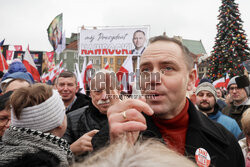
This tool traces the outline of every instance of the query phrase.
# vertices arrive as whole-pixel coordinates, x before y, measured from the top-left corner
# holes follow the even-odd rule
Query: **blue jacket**
[[[221,113],[221,111],[219,111],[214,115],[209,115],[208,117],[213,120],[221,124],[228,130],[237,138],[238,138],[238,137],[241,132],[241,131],[236,121],[233,119]]]

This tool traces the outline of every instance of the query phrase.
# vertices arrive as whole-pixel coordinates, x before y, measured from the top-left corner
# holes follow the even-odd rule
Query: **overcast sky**
[[[66,32],[66,37],[70,37],[71,33],[76,33],[82,25],[89,27],[94,26],[123,26],[150,25],[150,36],[161,35],[165,30],[167,35],[171,37],[175,35],[181,36],[185,39],[202,40],[204,47],[209,55],[214,44],[214,40],[217,32],[216,27],[218,23],[217,17],[219,14],[218,10],[221,5],[221,0],[0,0],[0,41],[5,38],[5,44],[16,45],[22,45],[24,51],[29,43],[30,50],[52,51],[52,47],[48,40],[47,29],[50,23],[58,14],[63,13],[63,28]],[[243,27],[247,35],[248,41],[250,34],[250,0],[236,0],[235,2],[239,4],[239,10],[241,14],[241,18],[244,22]]]

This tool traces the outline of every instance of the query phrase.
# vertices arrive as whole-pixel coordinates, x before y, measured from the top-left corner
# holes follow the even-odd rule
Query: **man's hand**
[[[93,151],[93,149],[91,141],[94,135],[100,131],[98,130],[94,130],[90,131],[86,133],[82,136],[76,141],[70,145],[70,148],[72,152],[76,155],[79,155],[84,153],[88,151]]]
[[[147,126],[146,125],[146,120],[142,113],[140,112],[143,112],[148,115],[152,115],[153,111],[150,107],[145,101],[145,99],[126,99],[126,100],[116,103],[109,108],[107,114],[109,122],[110,132],[110,142],[112,143],[114,142],[125,135],[127,139],[130,143],[134,143],[137,139],[140,131],[146,130]]]

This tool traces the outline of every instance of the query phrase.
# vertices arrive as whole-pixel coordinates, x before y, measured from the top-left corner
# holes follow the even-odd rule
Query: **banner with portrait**
[[[59,44],[62,44],[62,36],[63,20],[63,15],[62,13],[60,14],[54,18],[52,22],[50,24],[47,30],[48,34],[48,38],[54,50],[56,50]]]
[[[82,29],[80,32],[79,55],[84,56],[118,56],[137,55],[141,55],[147,45],[149,37],[149,26],[140,26],[136,27],[118,27],[120,28],[114,27],[99,27],[96,29]]]

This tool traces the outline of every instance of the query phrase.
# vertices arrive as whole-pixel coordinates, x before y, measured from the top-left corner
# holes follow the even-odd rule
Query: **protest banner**
[[[139,55],[142,53],[136,53],[134,52],[135,48],[138,48],[138,51],[143,51],[147,45],[149,36],[149,26],[140,26],[136,27],[123,27],[119,28],[109,27],[93,29],[81,29],[80,34],[79,50],[80,56],[120,56],[135,55]]]

